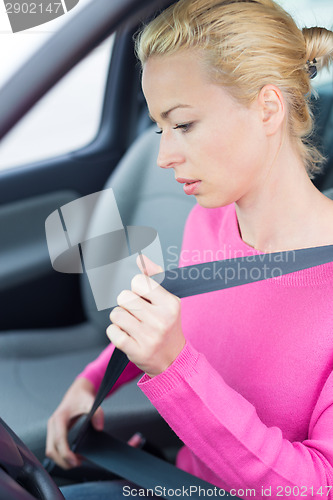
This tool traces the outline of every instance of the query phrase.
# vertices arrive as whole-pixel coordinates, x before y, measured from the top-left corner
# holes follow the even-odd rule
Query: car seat
[[[87,280],[84,275],[81,280],[82,297],[87,318],[85,323],[71,327],[38,331],[12,331],[0,336],[0,414],[3,419],[21,438],[40,459],[43,455],[47,420],[60,401],[65,391],[76,376],[89,361],[93,360],[108,343],[105,330],[109,323],[107,310],[98,312]],[[150,226],[157,230],[163,251],[165,268],[176,267],[185,220],[195,200],[185,196],[181,186],[175,182],[173,172],[158,168],[156,162],[159,144],[159,139],[152,126],[138,138],[113,172],[105,186],[113,189],[123,224],[135,226],[141,225]],[[144,432],[146,427],[151,427],[151,418],[155,419],[155,411],[133,382],[113,396],[112,405],[107,402],[106,426],[111,421],[113,431],[119,433],[128,428],[134,415],[137,428]],[[107,218],[111,216],[104,203],[99,203],[95,210],[105,210]]]
[[[312,135],[312,141],[320,150],[323,153],[327,160],[322,171],[314,180],[315,185],[322,191],[333,189],[333,143],[332,139],[333,135],[333,102],[332,83],[323,84],[318,91],[319,99],[314,96],[311,98],[315,124],[315,128]]]

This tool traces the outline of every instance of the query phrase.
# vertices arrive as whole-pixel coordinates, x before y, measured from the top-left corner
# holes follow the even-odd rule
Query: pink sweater
[[[177,466],[241,497],[298,497],[333,498],[333,310],[332,303],[333,281],[333,263],[325,265],[256,283],[182,299],[182,322],[187,344],[176,360],[164,373],[151,379],[144,374],[138,385],[185,444],[178,455]],[[234,205],[215,209],[204,209],[197,204],[189,216],[185,230],[180,266],[221,259],[262,253],[245,244],[239,234]],[[92,381],[97,388],[113,347],[109,346],[96,361],[90,364],[81,375]],[[130,363],[118,384],[128,381],[140,372]]]

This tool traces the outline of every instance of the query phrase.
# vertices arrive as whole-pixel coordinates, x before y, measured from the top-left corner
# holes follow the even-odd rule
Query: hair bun
[[[329,66],[333,61],[333,32],[325,28],[321,27],[313,27],[311,28],[303,28],[302,32],[304,37],[306,49],[306,57],[307,63],[315,60],[318,64],[318,69]]]

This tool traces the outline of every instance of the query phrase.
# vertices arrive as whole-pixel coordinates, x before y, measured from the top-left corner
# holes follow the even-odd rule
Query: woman
[[[151,116],[160,128],[161,140],[158,162],[159,167],[173,169],[186,194],[195,196],[198,203],[188,217],[182,247],[188,254],[204,255],[208,248],[217,254],[228,245],[229,256],[242,256],[333,244],[333,203],[315,188],[310,179],[319,169],[321,155],[305,141],[313,128],[309,102],[312,76],[333,60],[333,33],[323,28],[298,29],[289,15],[273,1],[180,0],[149,24],[137,39],[137,51],[143,67],[142,83]],[[333,263],[241,287],[179,300],[159,286],[147,293],[147,277],[141,274],[134,278],[131,289],[120,294],[107,333],[112,343],[125,352],[133,363],[123,378],[132,379],[140,370],[145,373],[138,385],[185,444],[176,458],[178,466],[226,490],[253,489],[257,497],[301,496],[330,497],[333,483],[333,316],[330,297],[333,291]],[[73,384],[49,423],[47,454],[65,467],[78,464],[78,458],[68,449],[66,434],[71,418],[89,407],[112,349],[110,346]],[[117,483],[101,485],[107,498],[116,498]],[[152,275],[160,270],[146,258],[145,272]],[[80,494],[64,489],[65,498],[85,498]],[[95,428],[102,428],[102,413],[95,415]],[[121,498],[123,482],[117,487]]]

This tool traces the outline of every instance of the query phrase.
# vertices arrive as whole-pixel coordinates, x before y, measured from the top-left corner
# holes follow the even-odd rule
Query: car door
[[[134,59],[131,40],[132,30],[125,28],[108,40],[85,61],[75,68],[57,88],[31,111],[21,124],[0,145],[0,301],[1,305],[0,332],[9,334],[11,330],[59,327],[78,323],[84,318],[79,289],[79,275],[55,273],[51,266],[45,238],[45,220],[52,211],[74,199],[101,190],[112,171],[142,126],[138,120],[143,113],[144,105],[139,85],[138,68]],[[80,147],[73,149],[67,137],[75,134],[80,119],[88,122],[94,118],[96,130],[92,138]],[[100,95],[93,96],[96,109],[92,110],[84,92],[75,105],[69,106],[67,87],[71,87],[74,95],[80,93],[80,88],[89,87],[88,79],[95,70],[103,75],[96,75],[97,84],[89,86]],[[66,152],[54,155],[45,148],[39,148],[39,144],[49,141],[49,151],[53,149]],[[45,158],[26,162],[25,158],[40,154],[39,149],[43,149]],[[35,136],[26,137],[32,127]],[[15,167],[15,155],[19,165]],[[87,135],[83,129],[82,136]]]

